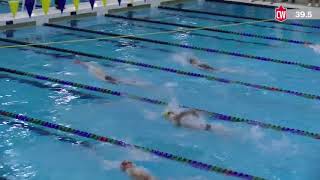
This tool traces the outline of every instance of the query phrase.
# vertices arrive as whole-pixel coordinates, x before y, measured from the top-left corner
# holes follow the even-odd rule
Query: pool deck
[[[143,0],[123,0],[120,7],[117,0],[107,0],[108,3],[106,7],[103,6],[101,1],[96,1],[93,10],[88,2],[84,2],[80,4],[77,12],[73,4],[69,4],[65,6],[63,13],[59,10],[54,7],[51,7],[47,15],[45,15],[42,9],[34,9],[31,18],[28,15],[26,11],[23,12],[19,11],[14,19],[11,13],[0,14],[0,30],[30,25],[41,25],[45,23],[74,18],[84,16],[97,16],[106,14],[110,11],[125,9],[129,7],[133,8],[138,7],[158,7],[161,3],[181,1],[182,0],[146,0],[146,2]],[[281,5],[283,5],[288,8],[298,8],[296,9],[306,8],[307,6],[299,4],[282,3],[278,3],[270,4],[270,2],[266,2],[260,1],[250,2],[247,0],[228,0],[222,2],[229,3],[244,4],[258,6],[262,6],[275,7]],[[307,7],[310,9],[318,12],[320,8],[312,7]],[[210,0],[220,2],[223,0]]]

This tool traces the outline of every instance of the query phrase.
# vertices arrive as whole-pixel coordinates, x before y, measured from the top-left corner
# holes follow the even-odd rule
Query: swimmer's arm
[[[204,69],[207,70],[215,71],[216,69],[206,64],[200,64],[199,67]]]

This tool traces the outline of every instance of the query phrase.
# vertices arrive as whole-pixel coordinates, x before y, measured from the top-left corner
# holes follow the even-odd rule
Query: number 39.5
[[[303,11],[296,11],[296,18],[311,18],[312,17],[312,13],[313,12],[309,11],[307,13]]]

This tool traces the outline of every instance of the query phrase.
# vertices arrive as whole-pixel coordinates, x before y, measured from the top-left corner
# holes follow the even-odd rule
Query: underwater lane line
[[[265,20],[262,18],[253,17],[243,16],[233,15],[229,14],[212,12],[197,10],[187,9],[181,8],[177,8],[165,6],[160,6],[157,8],[162,9],[164,9],[173,11],[177,11],[193,13],[200,14],[212,15],[217,16],[230,17],[238,19],[242,19],[257,20]],[[269,22],[281,24],[289,25],[294,26],[305,27],[317,29],[320,29],[320,26],[309,25],[298,23],[280,22],[273,20],[271,21],[269,21]]]
[[[40,75],[27,72],[19,71],[18,70],[0,67],[0,71],[21,76],[27,77],[43,81],[57,83],[63,85],[75,87],[95,92],[121,97],[127,98],[135,100],[152,104],[165,106],[169,104],[168,102],[158,100],[139,96],[122,92],[110,90],[111,89],[102,88],[74,82],[63,80],[58,79]],[[180,107],[194,109],[201,112],[206,113],[210,117],[214,119],[223,121],[239,123],[244,123],[253,126],[258,126],[262,128],[271,129],[279,132],[283,132],[311,138],[315,139],[320,140],[320,134],[292,128],[266,123],[255,120],[246,119],[233,116],[227,115],[222,114],[205,110],[189,107],[187,106],[179,105]]]
[[[147,42],[157,44],[172,46],[181,48],[198,50],[201,51],[208,52],[206,53],[222,54],[230,56],[234,56],[244,58],[250,60],[255,60],[265,62],[269,62],[273,63],[289,65],[296,66],[312,70],[319,71],[320,71],[320,66],[310,65],[292,61],[288,61],[284,60],[276,59],[265,57],[239,53],[238,52],[226,51],[217,49],[205,48],[194,46],[186,45],[164,41],[150,39],[139,37],[136,35],[124,35],[106,32],[97,31],[88,29],[78,28],[54,24],[45,24],[45,26],[61,29],[71,30],[73,31],[84,32],[94,34],[109,36],[116,38],[122,38],[135,40]]]
[[[271,36],[267,36],[249,33],[245,33],[233,31],[219,29],[212,27],[203,27],[191,25],[176,23],[167,22],[142,18],[132,18],[124,16],[117,15],[111,14],[106,14],[105,17],[110,17],[115,18],[128,20],[145,22],[150,23],[166,25],[180,27],[189,28],[190,30],[195,29],[208,31],[220,33],[229,34],[254,38],[264,39],[278,41],[289,43],[304,45],[306,44],[308,45],[312,45],[313,43],[311,42],[294,40],[282,38],[279,38]],[[237,24],[242,24],[250,24],[250,22],[242,22]],[[228,25],[229,24],[224,25],[221,25],[221,27],[227,27]],[[266,20],[262,20],[260,21],[268,22],[267,18]],[[230,25],[235,25],[238,23],[234,23]],[[185,30],[188,31],[188,29]]]
[[[102,136],[72,128],[41,120],[18,114],[6,111],[0,109],[0,115],[11,118],[16,119],[20,121],[30,123],[41,126],[47,128],[54,129],[60,131],[78,136],[113,145],[128,149],[136,149],[156,156],[161,158],[178,162],[189,166],[198,169],[213,172],[244,179],[253,180],[266,180],[263,178],[243,173],[209,164],[198,161],[193,160],[166,152],[138,145],[130,144],[119,140],[104,136]]]
[[[42,45],[40,45],[30,44],[30,47],[34,47],[42,49],[52,50],[60,52],[68,53],[77,55],[87,57],[114,62],[132,65],[145,68],[154,69],[162,71],[190,77],[202,78],[206,79],[210,81],[214,81],[227,84],[235,84],[244,86],[261,90],[267,90],[269,91],[283,93],[292,95],[308,99],[319,100],[320,100],[320,96],[306,93],[283,89],[275,87],[261,85],[238,81],[226,79],[213,76],[196,73],[165,67],[149,64],[138,62],[119,59],[98,55],[92,54],[76,51],[60,48],[53,47]],[[25,42],[9,39],[0,38],[0,41],[24,45],[28,44],[29,43]]]

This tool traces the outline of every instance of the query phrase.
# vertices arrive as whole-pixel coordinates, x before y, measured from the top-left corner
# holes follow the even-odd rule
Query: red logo
[[[275,9],[275,20],[279,21],[280,22],[284,22],[287,18],[287,9],[285,8],[281,5],[280,7],[276,8]]]

